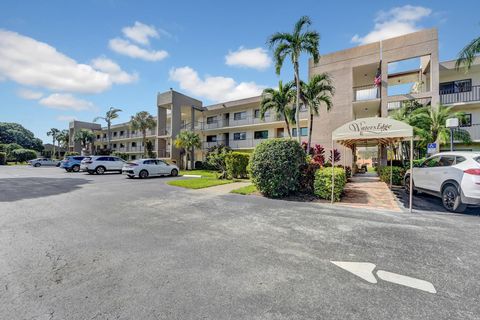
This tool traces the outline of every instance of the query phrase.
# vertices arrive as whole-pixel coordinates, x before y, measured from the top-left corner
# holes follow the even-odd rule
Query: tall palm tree
[[[142,145],[144,146],[143,151],[143,156],[145,156],[146,148],[145,149],[146,143],[146,133],[148,129],[153,130],[156,126],[156,122],[154,118],[151,114],[146,111],[141,111],[136,114],[136,115],[131,117],[130,126],[132,130],[138,130],[142,132]]]
[[[111,148],[111,121],[119,117],[118,113],[122,111],[121,109],[110,107],[110,108],[106,113],[104,117],[99,116],[99,117],[94,118],[93,122],[97,122],[99,120],[104,120],[107,124],[107,141],[109,151]]]
[[[464,66],[467,72],[470,69],[477,55],[480,54],[480,37],[478,37],[474,39],[462,49],[458,55],[455,66],[457,70],[461,68],[460,67]]]
[[[59,150],[58,152],[60,157],[60,148],[62,147],[66,150],[68,149],[69,137],[69,130],[65,129],[61,131],[60,132],[57,136],[56,139],[58,143],[58,146]]]
[[[298,89],[300,86],[299,63],[301,53],[308,53],[313,59],[314,63],[318,63],[320,56],[318,49],[320,36],[318,32],[315,31],[303,30],[311,25],[311,21],[308,16],[304,16],[299,19],[295,25],[292,33],[279,32],[275,33],[269,38],[267,42],[271,49],[274,49],[274,57],[277,75],[279,75],[285,59],[288,55],[290,58],[293,66],[296,86]],[[300,93],[297,89],[295,115],[298,141],[301,142],[299,115],[300,109],[299,105],[300,101]]]
[[[57,137],[60,132],[60,130],[56,128],[52,128],[47,132],[47,136],[52,136],[52,145],[53,143],[52,158],[56,157],[55,156],[55,145],[57,138]]]
[[[82,149],[82,150],[86,150],[89,145],[93,142],[94,138],[94,134],[91,130],[87,129],[80,129],[79,131],[75,132],[74,139],[74,141],[79,142],[81,143]]]
[[[273,109],[278,116],[283,116],[285,122],[289,137],[291,138],[291,134],[290,125],[292,118],[292,110],[291,106],[295,99],[295,90],[293,90],[294,84],[293,82],[288,82],[287,84],[283,85],[282,81],[279,80],[278,89],[268,88],[264,89],[262,94],[262,98],[260,106],[260,116],[262,120],[265,118],[265,113],[270,110]]]
[[[319,114],[319,107],[324,103],[328,112],[332,107],[332,98],[335,89],[333,85],[330,76],[326,73],[321,74],[318,74],[312,77],[309,82],[301,82],[300,93],[301,99],[309,111],[309,130],[308,135],[307,150],[310,150],[313,127],[313,118]]]
[[[201,146],[201,139],[199,135],[191,131],[184,130],[179,133],[174,141],[176,148],[183,149],[186,151],[190,150],[193,155],[195,148],[200,148]],[[192,156],[191,158],[191,169],[195,168],[194,167],[194,160]],[[185,167],[187,167],[187,161],[185,161]],[[187,152],[185,152],[186,156]]]

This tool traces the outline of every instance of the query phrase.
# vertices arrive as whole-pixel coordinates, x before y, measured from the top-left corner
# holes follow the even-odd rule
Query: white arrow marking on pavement
[[[377,272],[377,276],[382,280],[394,283],[413,288],[432,293],[436,293],[436,290],[433,285],[429,282],[422,280],[402,275],[386,271],[380,270]]]
[[[345,270],[352,273],[370,283],[377,283],[377,280],[373,274],[373,270],[375,269],[376,265],[372,263],[358,262],[331,261],[332,263]]]

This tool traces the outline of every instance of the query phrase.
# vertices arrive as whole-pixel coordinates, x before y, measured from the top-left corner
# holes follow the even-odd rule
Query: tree
[[[462,49],[458,55],[455,66],[457,70],[464,66],[467,72],[470,69],[476,57],[480,52],[480,37],[478,37],[474,39]]]
[[[23,162],[34,159],[37,157],[37,154],[35,150],[27,149],[22,149],[24,148],[20,149],[16,149],[12,151],[12,155],[15,159],[16,162]]]
[[[59,148],[60,146],[62,147],[66,150],[68,150],[70,137],[70,133],[68,129],[65,129],[61,131],[57,138],[57,140],[59,143]]]
[[[309,125],[307,149],[310,151],[313,128],[313,117],[319,115],[319,107],[324,103],[328,112],[332,107],[332,101],[331,99],[334,93],[334,86],[332,85],[332,81],[330,77],[327,73],[322,73],[313,76],[309,82],[301,82],[300,89],[300,95],[301,99],[309,111]]]
[[[318,49],[320,35],[315,31],[303,30],[312,24],[311,23],[310,17],[304,16],[299,19],[295,25],[292,33],[277,32],[270,37],[267,42],[270,48],[274,49],[274,57],[277,75],[279,75],[285,59],[288,55],[290,57],[294,70],[295,83],[297,88],[300,88],[299,61],[301,53],[308,53],[313,59],[314,63],[318,63],[320,56]],[[296,105],[295,114],[297,133],[300,133],[300,128],[299,113],[300,109],[299,105],[300,101],[300,91],[297,89],[296,96]],[[301,135],[297,134],[299,143],[301,140]]]
[[[185,150],[185,155],[187,150],[190,150],[193,154],[195,149],[196,148],[200,148],[201,146],[201,139],[199,135],[191,131],[183,130],[177,136],[174,142],[176,147],[177,148]],[[191,162],[191,169],[193,169],[194,160],[192,157]],[[185,160],[185,168],[187,168],[187,163]]]
[[[78,142],[79,141],[81,143],[82,147],[82,149],[86,150],[88,145],[93,142],[94,138],[94,134],[91,130],[87,129],[81,129],[75,133],[74,137],[74,141]]]
[[[53,144],[52,158],[56,157],[55,156],[55,144],[57,140],[57,136],[60,134],[60,130],[56,128],[51,128],[47,133],[48,136],[52,136],[52,146]]]
[[[261,103],[260,106],[260,116],[262,120],[265,118],[265,113],[268,111],[273,109],[278,116],[283,116],[285,122],[289,137],[291,138],[291,134],[290,125],[292,118],[291,106],[295,99],[295,91],[293,90],[294,84],[293,82],[288,82],[287,84],[283,85],[282,81],[279,80],[278,89],[268,88],[263,90]]]
[[[99,116],[99,117],[94,118],[93,122],[97,122],[99,120],[104,120],[107,124],[107,139],[108,149],[111,149],[111,121],[119,117],[118,113],[122,111],[121,109],[113,108],[115,107],[110,107],[110,108],[106,113],[104,117]]]
[[[219,179],[224,179],[227,177],[226,166],[226,156],[232,152],[230,147],[223,145],[218,145],[208,148],[207,153],[205,158],[208,165],[216,170],[221,172]]]
[[[146,143],[146,133],[148,129],[153,130],[156,126],[156,122],[154,118],[151,114],[146,111],[141,111],[136,114],[136,115],[131,117],[130,126],[132,130],[138,130],[142,132],[142,144],[144,147],[143,152],[143,156],[145,156],[146,148],[145,149]]]
[[[0,143],[7,144],[16,143],[20,145],[24,148],[31,149],[38,151],[43,151],[43,143],[41,139],[35,138],[34,134],[30,131],[26,129],[21,125],[17,123],[0,122]]]

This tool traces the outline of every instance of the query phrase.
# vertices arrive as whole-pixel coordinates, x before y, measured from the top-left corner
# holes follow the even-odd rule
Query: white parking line
[[[377,276],[382,280],[390,282],[409,287],[428,292],[432,293],[436,293],[436,289],[434,287],[430,282],[402,275],[386,271],[380,270],[377,272]]]
[[[376,266],[376,265],[372,263],[360,262],[353,262],[335,261],[331,261],[332,263],[345,270],[352,273],[370,283],[377,283],[377,279],[375,277],[372,273]]]

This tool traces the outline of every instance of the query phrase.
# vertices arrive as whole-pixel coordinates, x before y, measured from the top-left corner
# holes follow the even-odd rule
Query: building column
[[[191,131],[194,132],[195,128],[195,109],[192,105],[191,107]],[[194,169],[194,165],[195,161],[194,156],[194,148],[191,148],[190,153],[190,169]]]

